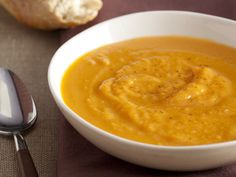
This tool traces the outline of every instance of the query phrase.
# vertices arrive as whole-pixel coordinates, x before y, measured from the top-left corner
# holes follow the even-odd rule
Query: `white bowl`
[[[81,134],[97,147],[110,154],[124,160],[140,165],[158,169],[184,171],[201,170],[213,168],[225,165],[236,161],[236,141],[215,144],[194,146],[177,146],[177,147],[153,145],[128,140],[114,135],[104,131],[94,126],[72,111],[63,101],[60,90],[60,86],[63,74],[72,62],[85,53],[103,45],[129,39],[143,36],[172,35],[184,35],[209,39],[221,43],[236,47],[236,22],[232,20],[198,13],[177,11],[151,11],[132,14],[123,16],[109,20],[94,26],[77,35],[61,46],[54,55],[50,64],[48,72],[48,79],[51,92],[58,106],[71,125]]]

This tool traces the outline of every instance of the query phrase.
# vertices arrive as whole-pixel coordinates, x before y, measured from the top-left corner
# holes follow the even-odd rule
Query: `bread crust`
[[[67,28],[76,26],[84,24],[94,19],[97,15],[102,6],[102,0],[0,0],[1,5],[20,22],[21,22],[27,25],[35,28],[47,30],[51,30],[61,28]]]

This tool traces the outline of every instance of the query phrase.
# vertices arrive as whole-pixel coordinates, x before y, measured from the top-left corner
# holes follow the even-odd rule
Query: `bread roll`
[[[84,24],[94,19],[97,15],[102,6],[102,0],[0,0],[0,3],[14,16],[21,22],[28,25],[36,28],[49,30],[51,29],[66,28]]]

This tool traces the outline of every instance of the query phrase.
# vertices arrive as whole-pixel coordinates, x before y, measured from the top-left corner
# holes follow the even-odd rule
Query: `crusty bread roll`
[[[97,15],[102,6],[102,0],[0,0],[0,3],[14,16],[21,22],[33,27],[41,29],[50,29],[65,28],[72,27],[78,25],[84,24],[94,19]]]

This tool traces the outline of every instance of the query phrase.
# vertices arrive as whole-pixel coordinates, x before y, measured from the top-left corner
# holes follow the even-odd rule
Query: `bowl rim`
[[[63,108],[70,116],[84,126],[103,136],[104,136],[119,142],[134,146],[138,146],[146,149],[176,151],[187,151],[185,150],[193,151],[198,150],[215,149],[223,147],[236,146],[236,140],[229,141],[217,143],[198,145],[176,146],[162,145],[154,144],[150,144],[129,139],[113,134],[98,127],[92,124],[83,118],[68,107],[64,102],[61,97],[61,101],[57,96],[53,86],[51,82],[52,78],[51,74],[54,62],[57,60],[60,51],[63,50],[64,46],[70,45],[70,44],[74,40],[81,35],[84,35],[90,31],[95,29],[112,21],[120,20],[120,19],[135,15],[150,14],[154,13],[157,14],[167,14],[180,15],[197,16],[203,18],[207,18],[211,20],[217,20],[234,24],[236,27],[236,21],[227,18],[201,13],[190,11],[168,10],[158,10],[156,11],[142,11],[128,14],[109,19],[92,26],[81,32],[75,35],[68,40],[60,46],[54,54],[52,58],[48,67],[48,75],[47,73],[49,88],[52,95],[59,107]]]

